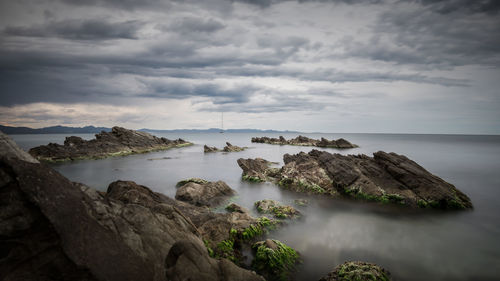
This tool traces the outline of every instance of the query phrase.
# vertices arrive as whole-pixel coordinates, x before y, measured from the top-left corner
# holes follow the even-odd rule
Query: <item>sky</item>
[[[92,125],[109,127],[118,125],[134,129],[202,129],[220,127],[223,112],[225,128],[243,128],[293,130],[306,132],[500,134],[500,1],[436,0],[327,0],[307,1],[239,0],[171,1],[149,0],[0,0],[0,124],[38,128],[55,125],[78,126]]]

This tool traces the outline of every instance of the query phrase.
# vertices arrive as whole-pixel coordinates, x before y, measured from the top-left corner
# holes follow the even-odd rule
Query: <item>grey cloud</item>
[[[119,39],[137,39],[136,32],[142,27],[142,23],[135,21],[116,22],[112,23],[105,20],[62,20],[64,21],[51,22],[47,24],[27,27],[13,26],[9,26],[4,29],[4,34],[12,36],[39,37],[58,37],[67,39],[82,40],[96,40]]]
[[[188,34],[192,32],[211,33],[218,31],[225,28],[225,25],[221,22],[217,20],[213,19],[206,19],[190,17],[185,17],[180,19],[175,20],[172,24],[165,26],[160,26],[160,29],[165,30],[171,30],[180,33],[184,34]]]
[[[417,2],[429,7],[435,11],[439,13],[446,14],[461,11],[469,13],[478,13],[497,14],[500,10],[500,1],[494,0],[479,0],[475,1],[467,0],[419,0]]]

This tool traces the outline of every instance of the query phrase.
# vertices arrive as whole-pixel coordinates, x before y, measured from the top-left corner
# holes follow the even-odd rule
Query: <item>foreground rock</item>
[[[293,279],[292,275],[296,270],[296,265],[300,263],[300,255],[292,248],[277,240],[265,239],[267,240],[255,243],[252,247],[255,252],[255,257],[252,263],[252,267],[260,274],[266,277],[267,280],[279,280],[281,281]]]
[[[184,184],[180,185],[180,186],[177,190],[175,197],[178,200],[186,202],[198,206],[206,206],[211,207],[220,204],[230,196],[234,195],[236,192],[231,188],[223,181],[209,182],[204,180],[196,179],[189,181],[189,180]]]
[[[392,280],[390,273],[386,270],[372,263],[369,263],[356,261],[354,262],[346,262],[338,266],[331,272],[326,276],[321,278],[319,281],[388,281]]]
[[[132,182],[118,181],[110,184],[106,193],[100,192],[81,184],[73,183],[49,167],[38,163],[27,154],[15,157],[24,152],[11,150],[2,139],[0,145],[0,236],[2,248],[2,261],[0,265],[0,280],[189,280],[263,280],[258,275],[235,265],[227,260],[211,258],[202,240],[204,231],[194,224],[189,215],[193,216],[202,227],[207,216],[218,217],[204,208],[199,208],[186,203],[177,201]],[[192,210],[189,214],[184,213],[181,209]]]
[[[287,145],[308,146],[312,146],[328,148],[338,148],[342,149],[359,147],[357,145],[353,144],[346,140],[342,138],[335,140],[328,140],[322,137],[320,140],[314,139],[299,135],[299,136],[293,139],[287,140],[282,136],[278,138],[260,137],[254,137],[250,140],[255,143],[263,143],[281,145]]]
[[[232,143],[226,142],[226,146],[221,150],[224,152],[239,152],[244,150],[248,148],[246,147],[241,147],[230,144]],[[204,152],[207,153],[222,151],[216,147],[212,147],[205,145],[204,146]]]
[[[95,135],[96,138],[88,141],[76,136],[67,137],[62,145],[51,143],[33,148],[29,150],[30,154],[39,160],[48,161],[67,161],[81,159],[95,159],[108,157],[141,153],[191,145],[192,143],[180,139],[174,140],[170,140],[163,137],[159,138],[148,133],[126,129],[119,127],[113,127],[111,132],[102,132]]]
[[[432,174],[416,163],[405,156],[381,151],[374,153],[374,157],[363,155],[347,155],[333,154],[323,151],[313,150],[307,154],[302,152],[295,155],[284,155],[284,166],[272,177],[263,177],[267,180],[274,181],[284,188],[300,192],[323,194],[330,196],[340,196],[357,199],[402,205],[417,208],[463,209],[472,208],[472,204],[469,198],[451,184]],[[238,163],[245,174],[267,175],[269,168],[259,164],[266,160],[260,159],[239,159]],[[240,165],[240,160],[244,161],[245,166]]]
[[[255,202],[254,204],[256,208],[259,213],[267,214],[271,214],[275,217],[279,219],[295,219],[300,217],[301,213],[297,210],[291,206],[283,205],[278,202],[274,200],[269,199],[260,200]]]

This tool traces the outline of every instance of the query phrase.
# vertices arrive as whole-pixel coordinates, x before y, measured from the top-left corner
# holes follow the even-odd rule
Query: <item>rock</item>
[[[175,199],[187,202],[194,205],[199,206],[206,206],[211,207],[219,204],[230,196],[234,195],[235,191],[228,186],[225,182],[221,181],[215,182],[209,182],[203,183],[189,182],[181,186],[176,192]]]
[[[247,213],[249,213],[249,210],[235,203],[229,203],[231,204],[227,205],[225,209],[230,212]]]
[[[179,187],[184,185],[190,182],[193,182],[199,184],[206,184],[209,182],[203,179],[197,178],[190,178],[188,179],[182,180],[178,182],[177,181],[176,187]]]
[[[263,143],[281,145],[289,145],[308,146],[312,146],[328,148],[340,148],[338,149],[355,148],[359,146],[353,144],[342,138],[335,140],[329,140],[322,138],[319,140],[314,139],[299,135],[299,136],[294,139],[286,140],[282,135],[278,138],[260,137],[253,137],[250,141],[257,143]]]
[[[242,147],[236,146],[233,145],[228,142],[226,142],[226,146],[224,147],[223,151],[228,152],[237,152],[242,151],[246,149],[246,147]]]
[[[204,153],[216,152],[220,150],[219,149],[215,147],[211,147],[206,145],[204,145]]]
[[[96,138],[88,141],[84,140],[80,137],[72,136],[66,138],[63,145],[52,143],[30,149],[29,153],[38,160],[49,161],[65,161],[81,159],[94,159],[138,153],[169,149],[169,148],[186,146],[192,144],[181,139],[171,140],[164,138],[159,138],[148,133],[126,129],[119,127],[113,127],[111,132],[103,132],[96,134]]]
[[[251,159],[245,159],[241,158],[236,161],[243,171],[242,179],[249,181],[260,182],[267,181],[269,177],[274,176],[278,171],[278,169],[272,168],[269,166],[273,163],[261,158]]]
[[[381,267],[375,264],[357,261],[350,261],[342,264],[338,266],[331,272],[326,276],[321,278],[319,281],[384,281],[388,281],[392,280],[391,275],[388,271]]]
[[[292,279],[292,273],[296,271],[296,265],[301,262],[299,253],[290,247],[277,240],[266,239],[268,240],[258,242],[253,245],[252,248],[255,252],[255,257],[252,263],[252,268],[262,275],[268,280],[288,280]]]
[[[2,261],[0,265],[0,279],[7,280],[159,280],[204,280],[208,277],[203,272],[210,272],[212,280],[261,280],[258,276],[225,260],[216,260],[210,257],[207,250],[203,246],[202,233],[181,209],[191,209],[190,215],[202,222],[205,217],[218,217],[208,210],[177,201],[133,182],[119,181],[110,184],[105,194],[82,184],[73,183],[46,165],[19,160],[31,157],[20,149],[13,149],[4,142],[0,142],[0,239],[2,247]],[[192,256],[172,246],[188,241],[192,244],[185,247],[189,253],[196,252],[196,256]],[[189,262],[207,270],[186,272]],[[9,157],[25,153],[20,157]],[[191,261],[184,260],[189,256]]]
[[[225,280],[229,281],[248,280],[262,281],[265,280],[254,272],[243,270],[231,262],[226,259],[222,259],[218,260],[211,258],[207,255],[207,250],[203,244],[198,241],[186,240],[181,240],[174,244],[168,254],[165,261],[166,275],[167,280],[177,281],[188,280],[197,280],[214,281]]]
[[[0,132],[0,155],[4,156],[5,157],[10,157],[19,159],[28,162],[34,163],[38,163],[38,160],[37,160],[20,148],[17,145],[10,137]]]
[[[284,166],[271,177],[266,176],[267,170],[263,159],[250,159],[238,160],[238,163],[243,170],[243,174],[254,176],[260,180],[275,181],[279,186],[299,192],[314,193],[337,197],[341,196],[354,199],[389,203],[416,208],[465,209],[472,208],[472,204],[467,196],[457,189],[453,185],[430,173],[413,161],[404,156],[395,153],[377,152],[371,157],[364,155],[349,155],[333,154],[323,151],[313,150],[308,153],[301,152],[295,155],[284,154]]]
[[[263,200],[255,201],[254,205],[259,213],[270,214],[277,218],[282,219],[293,219],[298,218],[301,216],[300,212],[291,206],[281,204],[274,200],[267,199]]]

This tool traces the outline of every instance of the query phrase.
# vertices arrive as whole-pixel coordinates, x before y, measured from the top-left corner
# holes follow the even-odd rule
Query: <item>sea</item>
[[[271,183],[250,183],[241,180],[241,170],[237,164],[237,158],[253,158],[260,157],[283,165],[283,155],[310,151],[313,147],[285,146],[251,143],[252,136],[278,137],[280,134],[220,133],[192,133],[174,134],[154,134],[172,139],[180,138],[193,142],[193,146],[157,152],[96,160],[84,160],[50,165],[71,180],[105,191],[110,183],[117,180],[130,180],[171,197],[175,196],[177,182],[183,179],[195,177],[212,181],[223,180],[236,191],[237,195],[229,200],[247,208],[257,215],[253,202],[263,199],[273,199],[292,206],[295,199],[308,199],[309,205],[299,208],[304,217],[278,230],[268,233],[267,238],[277,239],[299,251],[303,259],[294,280],[317,280],[345,261],[363,261],[376,263],[390,271],[394,280],[500,280],[500,136],[457,135],[377,134],[302,134],[309,137],[333,139],[342,138],[359,145],[359,148],[342,150],[334,149],[321,149],[332,153],[372,155],[376,151],[394,152],[405,155],[432,173],[451,183],[470,197],[475,209],[468,211],[409,210],[401,207],[307,195],[284,190]],[[66,135],[54,134],[10,135],[23,149],[53,142],[62,144]],[[227,141],[234,145],[249,147],[246,151],[231,153],[203,153],[203,145],[223,147]],[[91,134],[77,135],[87,140],[93,138]],[[294,138],[299,134],[281,134],[286,138]],[[224,212],[223,207],[214,211]]]

